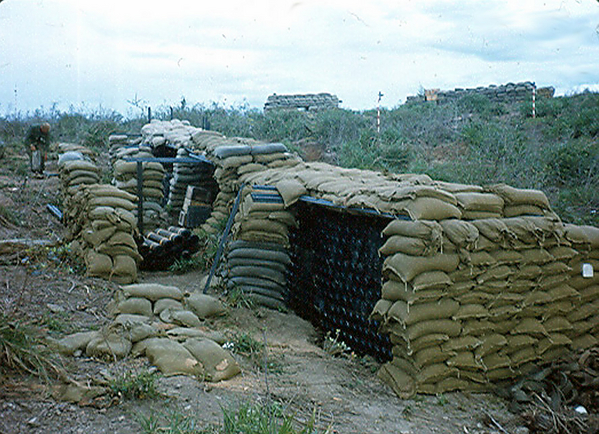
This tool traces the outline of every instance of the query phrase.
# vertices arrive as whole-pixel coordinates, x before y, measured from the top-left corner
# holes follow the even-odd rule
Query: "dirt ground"
[[[376,364],[352,355],[333,357],[320,346],[319,332],[310,324],[296,315],[262,308],[231,308],[224,317],[206,323],[207,327],[227,333],[243,332],[266,344],[268,368],[263,370],[259,359],[236,354],[243,373],[229,381],[213,384],[182,376],[159,377],[158,386],[162,396],[156,399],[102,401],[101,405],[81,405],[53,400],[48,387],[35,379],[14,375],[0,376],[0,434],[33,433],[142,433],[141,418],[174,412],[195,418],[200,428],[222,423],[224,408],[231,408],[247,402],[277,402],[301,423],[314,415],[319,432],[346,433],[527,433],[527,429],[519,426],[507,409],[507,403],[494,395],[455,393],[438,396],[419,396],[409,400],[401,400],[375,376]],[[105,308],[117,287],[109,282],[84,277],[75,266],[50,248],[41,250],[42,254],[27,250],[11,256],[0,255],[0,310],[9,317],[36,325],[47,335],[55,338],[74,332],[100,328],[110,321]],[[0,204],[21,222],[13,225],[10,218],[0,218],[0,239],[20,238],[52,241],[58,246],[66,230],[45,208],[47,203],[57,203],[58,178],[26,179],[22,176],[0,175]],[[108,374],[126,370],[153,370],[147,360],[129,358],[112,364],[84,357],[65,359],[68,372],[79,381],[90,384]],[[201,289],[202,274],[195,272],[179,275],[163,272],[143,272],[139,281],[172,284],[189,291]]]

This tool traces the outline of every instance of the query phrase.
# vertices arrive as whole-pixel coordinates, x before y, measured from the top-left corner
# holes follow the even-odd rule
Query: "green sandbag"
[[[212,340],[192,338],[187,340],[183,345],[204,367],[205,379],[212,382],[217,382],[229,379],[239,374],[241,370],[232,355]]]
[[[131,350],[133,344],[127,339],[114,333],[111,333],[105,336],[103,335],[98,336],[90,341],[86,347],[86,355],[90,357],[106,358],[111,359],[121,359],[127,356]]]
[[[145,283],[141,284],[135,284],[124,286],[122,288],[126,297],[141,297],[146,298],[152,301],[155,301],[162,298],[170,298],[181,301],[183,298],[183,292],[178,288],[173,286],[169,286],[152,283]]]
[[[212,296],[200,293],[193,293],[185,298],[185,305],[191,309],[199,318],[203,319],[221,315],[226,311],[220,300]]]
[[[286,279],[285,274],[273,269],[267,267],[253,266],[239,266],[235,267],[231,267],[230,272],[230,276],[234,278],[237,277],[250,277],[261,278],[271,280],[282,286],[286,285]]]
[[[436,319],[416,323],[406,328],[405,335],[408,339],[410,341],[414,340],[427,334],[445,334],[451,337],[459,336],[461,331],[461,323],[458,321],[447,319]]]
[[[180,375],[190,375],[202,379],[204,378],[204,372],[203,365],[181,344],[166,338],[152,338],[142,341],[145,352],[151,363],[157,367],[165,376]]]
[[[287,236],[289,231],[286,225],[278,222],[274,220],[260,219],[256,219],[252,218],[241,223],[241,231],[253,231],[273,233],[278,234],[283,236]]]
[[[280,251],[271,250],[256,248],[237,248],[230,251],[227,256],[230,258],[247,258],[261,260],[278,262],[285,265],[289,265],[291,261],[288,254],[284,252]]]

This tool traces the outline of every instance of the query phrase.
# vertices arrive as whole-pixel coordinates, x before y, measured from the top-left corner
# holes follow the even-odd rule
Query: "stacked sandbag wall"
[[[137,266],[141,259],[134,236],[136,232],[136,219],[132,212],[135,208],[136,197],[111,185],[92,184],[85,186],[79,186],[76,191],[66,198],[64,215],[66,224],[70,233],[69,238],[72,242],[72,247],[85,261],[87,276],[98,277],[124,284],[136,281],[137,277]]]
[[[166,218],[162,205],[164,201],[163,181],[165,176],[165,171],[161,163],[155,162],[142,162],[142,183],[143,213],[144,231],[149,231],[164,225]],[[116,160],[113,166],[114,178],[113,183],[118,188],[136,196],[138,195],[138,185],[137,162],[132,161]],[[136,207],[132,212],[137,218],[138,210]],[[142,154],[148,153],[143,150]]]
[[[141,145],[142,139],[141,135],[112,134],[108,137],[109,149],[109,156],[113,162],[119,159],[136,156],[152,156],[151,151],[151,147]]]
[[[550,217],[516,217],[500,219],[421,221],[394,221],[383,232],[387,240],[380,251],[384,257],[382,298],[373,311],[373,316],[383,322],[382,330],[389,334],[394,345],[392,361],[381,368],[380,374],[400,396],[409,396],[415,392],[440,393],[452,390],[479,390],[499,381],[513,379],[542,363],[552,360],[570,349],[588,348],[596,343],[596,330],[589,334],[588,316],[580,311],[584,304],[580,290],[586,288],[589,301],[599,296],[599,290],[589,288],[590,280],[583,280],[576,268],[585,258],[583,251],[573,247],[561,222]],[[585,326],[574,326],[578,320],[586,321]]]
[[[149,283],[123,286],[108,307],[114,318],[111,324],[101,331],[82,332],[70,335],[56,342],[59,351],[66,355],[78,355],[82,354],[111,361],[132,355],[137,356],[145,356],[165,375],[191,375],[202,381],[216,382],[228,379],[240,373],[240,368],[231,354],[221,346],[227,339],[220,333],[201,328],[205,319],[223,314],[224,309],[219,300],[207,295],[195,293],[184,293],[178,287]]]

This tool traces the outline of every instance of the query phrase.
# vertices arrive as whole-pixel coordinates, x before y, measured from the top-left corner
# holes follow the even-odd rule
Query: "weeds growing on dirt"
[[[200,428],[200,423],[193,417],[175,409],[170,409],[164,412],[151,413],[147,416],[143,415],[136,416],[138,422],[144,434],[202,434],[219,433],[219,431],[212,427]]]
[[[59,359],[45,346],[39,333],[35,328],[27,326],[23,322],[16,320],[12,320],[3,313],[0,313],[0,372],[7,370],[11,370],[26,374],[30,374],[47,382],[51,379],[62,375],[63,371]]]
[[[331,356],[339,356],[350,353],[352,351],[347,344],[340,339],[340,331],[338,328],[333,336],[330,331],[326,333],[323,343],[323,348],[325,352]]]
[[[0,222],[5,221],[15,226],[20,226],[21,224],[20,220],[16,213],[12,210],[4,206],[0,205]]]
[[[153,399],[161,396],[157,389],[156,382],[158,374],[146,371],[140,372],[126,371],[117,374],[108,381],[108,388],[112,395],[116,396],[122,399],[130,400],[135,399]]]
[[[234,332],[232,335],[230,340],[233,351],[241,354],[250,355],[250,356],[260,354],[264,349],[264,343],[261,342],[255,339],[251,334],[247,333]]]
[[[253,300],[243,291],[237,287],[233,287],[227,292],[226,301],[229,306],[235,308],[240,308],[253,309],[255,306]]]

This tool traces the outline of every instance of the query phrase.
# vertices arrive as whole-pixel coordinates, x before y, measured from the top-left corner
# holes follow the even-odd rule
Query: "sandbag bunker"
[[[541,191],[517,189],[503,185],[485,187],[437,182],[424,175],[391,175],[330,166],[320,163],[299,163],[291,167],[261,171],[247,177],[227,256],[228,286],[240,288],[258,302],[272,307],[287,304],[314,320],[327,331],[340,331],[340,336],[358,352],[368,353],[386,362],[378,373],[401,398],[418,393],[440,393],[455,390],[485,390],[498,382],[509,381],[569,351],[596,346],[599,329],[599,278],[594,271],[599,265],[599,228],[563,224],[550,208],[547,198]]]

